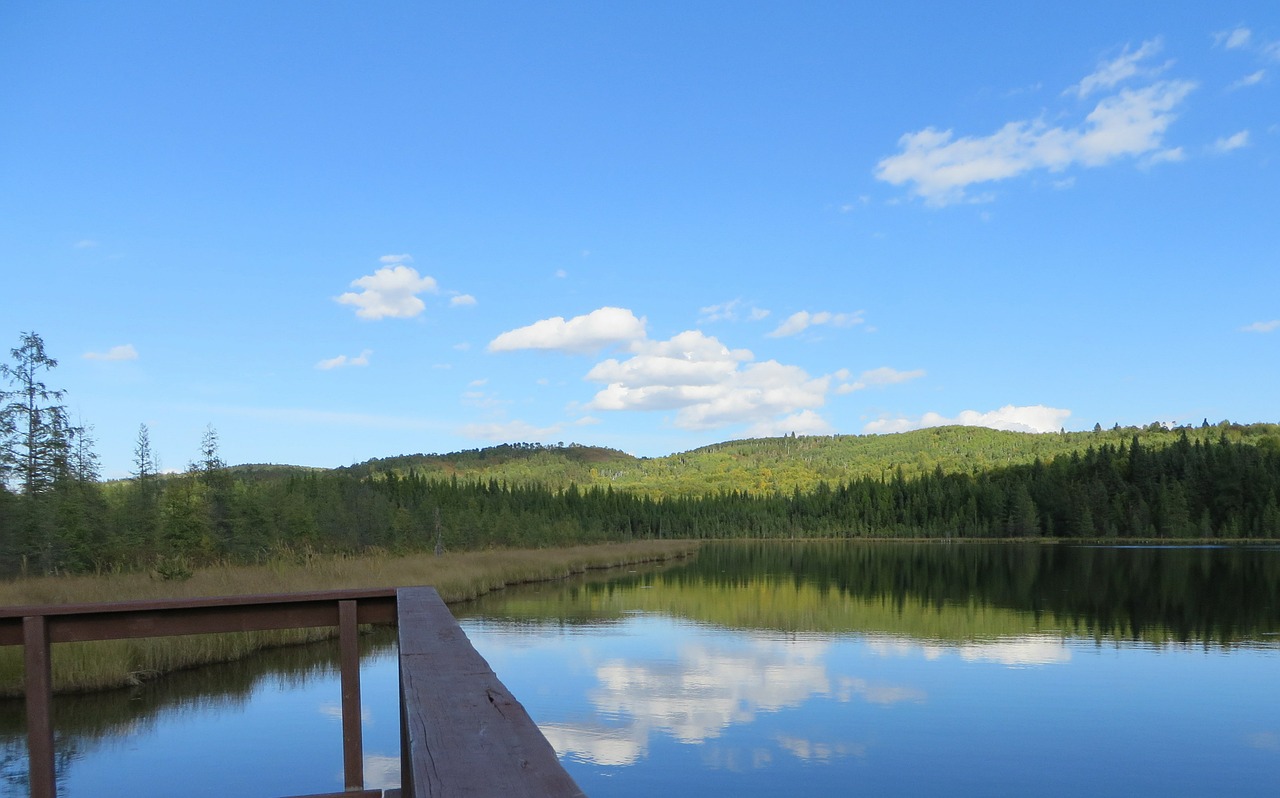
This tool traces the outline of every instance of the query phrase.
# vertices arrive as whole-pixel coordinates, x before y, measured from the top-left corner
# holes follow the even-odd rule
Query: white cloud
[[[906,371],[899,371],[887,366],[862,372],[855,382],[842,384],[837,388],[837,393],[846,394],[870,387],[882,387],[906,382],[924,377],[926,372],[921,369]]]
[[[664,342],[647,341],[640,345],[640,351],[624,362],[611,358],[598,364],[588,372],[585,379],[596,382],[624,384],[633,389],[654,387],[685,386],[714,386],[736,371],[740,362],[753,360],[754,355],[748,350],[730,350],[713,337],[707,336],[699,331],[685,331]]]
[[[586,376],[587,380],[607,384],[588,405],[591,409],[618,411],[676,410],[674,425],[688,429],[707,429],[738,423],[765,425],[775,417],[823,406],[831,378],[827,377],[812,378],[802,369],[773,361],[753,362],[754,355],[748,350],[730,350],[714,338],[696,331],[685,331],[664,342],[644,341],[633,346],[634,356],[624,361],[610,359],[597,364]],[[812,416],[798,416],[792,420],[813,427],[817,426]]]
[[[1246,46],[1250,43],[1252,36],[1251,30],[1244,27],[1239,27],[1232,30],[1219,32],[1214,35],[1215,43],[1228,49],[1238,49]]]
[[[911,191],[933,207],[976,199],[965,194],[970,186],[1010,179],[1038,169],[1057,174],[1072,166],[1099,167],[1121,158],[1135,158],[1154,152],[1173,152],[1163,142],[1164,134],[1176,117],[1176,111],[1196,85],[1188,80],[1161,80],[1139,88],[1126,88],[1102,97],[1080,125],[1072,126],[1050,126],[1041,119],[1009,122],[991,135],[955,137],[954,132],[930,127],[899,138],[900,153],[879,160],[874,173],[877,179],[899,186],[909,185]],[[1140,62],[1160,49],[1155,41],[1108,63],[1070,90],[1082,98],[1100,89],[1109,89],[1136,75],[1149,75],[1159,70],[1142,68]]]
[[[365,349],[357,356],[349,357],[345,355],[341,355],[328,359],[322,360],[315,364],[315,368],[321,370],[329,370],[342,367],[360,367],[369,365],[369,358],[373,350]]]
[[[461,397],[464,404],[474,407],[489,409],[502,408],[512,404],[511,400],[504,400],[499,398],[497,393],[487,393],[483,391],[475,390],[462,392]]]
[[[1231,84],[1228,88],[1233,90],[1256,85],[1262,82],[1266,76],[1266,70],[1260,70],[1245,76]]]
[[[851,326],[864,323],[863,312],[859,311],[854,313],[833,313],[825,311],[810,313],[806,311],[798,311],[790,316],[772,332],[768,333],[768,337],[785,337],[797,334],[811,326],[826,325],[841,327]]]
[[[112,347],[104,352],[88,352],[83,355],[84,359],[104,361],[118,361],[137,360],[139,355],[135,348],[132,344],[125,344]]]
[[[1160,69],[1144,68],[1141,62],[1159,52],[1162,46],[1158,38],[1143,43],[1137,51],[1129,52],[1127,47],[1122,55],[1112,61],[1101,63],[1094,73],[1087,76],[1078,84],[1067,90],[1080,98],[1084,98],[1100,89],[1109,89],[1133,77],[1143,74],[1153,74]]]
[[[1241,328],[1241,331],[1260,333],[1270,333],[1280,328],[1280,319],[1256,322]]]
[[[563,279],[567,277],[568,275],[567,271],[563,269],[558,269],[554,274],[555,278]]]
[[[473,306],[477,304],[477,301],[474,296],[467,294],[462,294],[451,297],[450,301],[450,305],[454,307],[467,306]]]
[[[382,257],[382,262],[397,264],[377,269],[372,275],[366,275],[352,282],[351,287],[363,289],[358,293],[348,292],[336,298],[337,303],[355,305],[358,317],[374,320],[386,317],[399,318],[410,318],[420,314],[426,306],[416,295],[424,292],[437,293],[436,280],[428,276],[422,276],[413,268],[388,259],[406,259],[405,254]]]
[[[785,436],[793,433],[799,435],[827,435],[835,431],[831,424],[814,411],[810,410],[804,410],[781,418],[768,420],[756,423],[749,428],[746,433],[747,437],[776,437]]]
[[[564,433],[574,427],[586,426],[598,423],[598,419],[586,415],[570,423],[563,422],[541,427],[519,420],[474,423],[463,425],[457,430],[459,434],[471,438],[500,441],[553,441],[565,438]]]
[[[1255,39],[1248,28],[1239,27],[1229,31],[1224,31],[1214,34],[1215,44],[1230,49],[1238,49],[1248,51],[1267,61],[1280,61],[1280,41],[1267,41]],[[1243,85],[1254,85],[1250,82]]]
[[[748,310],[740,298],[731,300],[721,304],[706,306],[699,309],[699,323],[711,323],[719,321],[737,321],[745,314],[749,321],[758,321],[768,316],[770,311],[752,306]]]
[[[1143,159],[1142,165],[1147,167],[1164,163],[1171,163],[1184,161],[1186,157],[1184,150],[1180,147],[1176,147],[1158,151],[1150,155]]]
[[[868,433],[893,433],[932,427],[956,425],[985,427],[994,429],[1025,432],[1044,433],[1057,431],[1064,426],[1066,420],[1071,414],[1070,410],[1046,407],[1042,405],[1026,406],[1007,405],[996,410],[985,412],[964,410],[952,419],[930,411],[917,419],[904,417],[882,418],[868,423],[863,430]]]
[[[96,248],[100,245],[96,240],[88,239],[83,239],[73,243],[73,248],[82,249]]]
[[[562,317],[555,317],[500,334],[489,343],[488,349],[493,352],[535,349],[582,353],[594,352],[609,346],[637,341],[645,336],[645,319],[636,317],[628,308],[603,307],[585,315],[566,320]]]
[[[1228,137],[1222,137],[1216,140],[1213,146],[1213,150],[1219,154],[1223,154],[1248,146],[1249,142],[1249,130],[1242,130]]]
[[[379,258],[379,262],[387,265],[391,265],[414,262],[412,256],[406,253],[404,254],[392,254],[384,255]]]
[[[669,423],[684,429],[709,429],[738,424],[747,426],[749,435],[771,435],[790,432],[813,434],[832,432],[830,425],[816,411],[824,405],[833,380],[830,375],[813,377],[803,369],[770,360],[757,362],[751,350],[731,348],[699,330],[686,330],[664,341],[649,340],[644,329],[645,321],[624,308],[602,308],[590,314],[568,320],[558,317],[503,333],[489,344],[490,351],[537,349],[587,353],[611,344],[625,345],[627,355],[599,360],[583,378],[602,386],[588,402],[570,407],[590,411],[674,411]],[[860,314],[805,314],[805,324],[861,324]],[[513,430],[506,422],[501,425],[471,428],[470,434],[485,437],[511,437]],[[731,303],[703,309],[704,315],[723,314]],[[535,427],[515,427],[513,432],[526,435],[545,431]]]

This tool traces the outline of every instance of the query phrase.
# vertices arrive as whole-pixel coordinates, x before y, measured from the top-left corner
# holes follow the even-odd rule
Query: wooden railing
[[[364,789],[358,631],[360,624],[398,625],[400,644],[401,787],[384,795],[418,798],[450,794],[520,796],[580,796],[584,795],[564,770],[547,740],[474,648],[433,587],[416,587],[85,605],[0,608],[0,645],[24,645],[30,795],[34,798],[55,798],[57,792],[52,714],[51,644],[68,642],[316,627],[339,628],[344,776],[345,798],[383,796],[382,791]]]

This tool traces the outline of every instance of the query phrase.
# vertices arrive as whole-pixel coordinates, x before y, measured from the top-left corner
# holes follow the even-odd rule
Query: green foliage
[[[26,334],[3,373],[15,388],[5,392],[2,435],[10,479],[0,486],[0,573],[130,569],[165,573],[156,563],[180,562],[192,568],[219,562],[261,563],[290,550],[343,553],[469,550],[653,539],[856,537],[1263,538],[1280,537],[1280,425],[1123,428],[1042,435],[950,426],[891,435],[774,438],[731,442],[657,459],[638,459],[611,449],[573,445],[510,444],[446,455],[407,455],[331,470],[256,465],[230,466],[220,457],[218,433],[209,427],[186,474],[157,475],[146,426],[138,428],[133,480],[101,484],[87,428],[70,425],[60,404],[63,394],[41,381],[56,362],[45,355],[38,335]]]
[[[1090,447],[1126,445],[1136,436],[1144,448],[1157,449],[1173,445],[1184,432],[1192,443],[1216,441],[1224,431],[1229,440],[1280,449],[1280,425],[1264,424],[1168,429],[1159,424],[1145,426],[1044,435],[955,426],[884,435],[803,436],[732,441],[659,458],[640,459],[618,451],[575,445],[560,447],[535,444],[510,444],[443,455],[412,455],[368,461],[343,471],[361,476],[404,475],[411,470],[424,475],[541,486],[560,491],[574,484],[582,488],[599,486],[662,498],[681,496],[700,497],[709,493],[738,492],[761,496],[815,491],[821,483],[834,484],[865,477],[880,478],[900,471],[910,481],[935,472],[973,474],[1041,460],[1044,464]]]
[[[71,546],[49,550],[62,570],[119,567],[159,570],[154,563],[178,559],[194,567],[222,561],[261,562],[277,558],[282,549],[345,553],[431,551],[439,544],[448,551],[653,539],[914,537],[1025,538],[1272,538],[1280,534],[1280,451],[1243,442],[1215,428],[1216,440],[1204,442],[1182,432],[1162,447],[1148,446],[1139,434],[1118,445],[1106,443],[1054,459],[969,473],[945,471],[939,463],[927,474],[908,479],[905,467],[853,479],[818,483],[811,489],[761,494],[730,490],[663,497],[593,485],[551,489],[539,483],[513,483],[420,472],[282,471],[263,474],[219,467],[156,479],[153,506],[137,480],[93,493],[103,508],[89,513],[98,524],[67,523],[59,539],[96,541],[91,548]],[[153,512],[155,527],[148,533],[144,520]],[[20,497],[4,496],[6,512]]]

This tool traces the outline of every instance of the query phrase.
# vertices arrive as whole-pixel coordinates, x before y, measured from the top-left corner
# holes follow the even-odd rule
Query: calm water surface
[[[456,610],[473,642],[537,721],[583,789],[591,796],[956,795],[1273,795],[1280,772],[1280,549],[1252,547],[1178,549],[984,544],[805,544],[711,545],[692,564],[505,591]],[[257,661],[182,673],[136,690],[65,699],[58,706],[61,794],[75,796],[161,795],[279,795],[342,789],[335,647],[320,645],[273,652]],[[374,787],[399,783],[394,638],[374,635],[367,640],[363,676],[367,782]],[[24,761],[20,704],[0,704],[0,795],[22,795]]]

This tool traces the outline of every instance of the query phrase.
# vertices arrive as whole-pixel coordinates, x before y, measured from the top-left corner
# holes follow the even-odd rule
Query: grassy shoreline
[[[301,556],[295,561],[253,566],[222,566],[198,570],[187,581],[162,581],[143,574],[22,578],[0,584],[0,606],[55,605],[151,599],[298,592],[330,589],[388,587],[423,584],[434,585],[446,602],[457,603],[515,584],[559,579],[589,570],[685,557],[696,551],[698,543],[688,541],[644,541],[632,543],[528,550],[504,550],[399,556],[381,555],[359,557]],[[53,647],[53,677],[55,692],[77,692],[129,686],[172,671],[244,657],[266,647],[303,643],[332,636],[333,630],[315,629],[61,644]],[[21,646],[0,646],[0,697],[22,696],[23,663]]]

